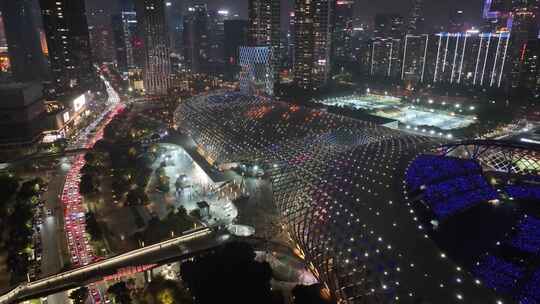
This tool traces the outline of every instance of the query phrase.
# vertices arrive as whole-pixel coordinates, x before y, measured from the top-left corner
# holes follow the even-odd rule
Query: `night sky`
[[[446,26],[452,9],[462,9],[465,13],[466,19],[473,24],[477,24],[481,21],[482,4],[483,0],[425,0],[425,9],[424,13],[426,20],[426,25],[432,28],[435,26]],[[386,12],[399,13],[407,17],[410,8],[411,0],[356,0],[356,15],[361,17],[362,22],[371,23],[374,15],[379,12]],[[247,0],[207,0],[208,3],[211,8],[227,8],[231,11],[236,12],[243,18],[247,18]],[[289,11],[293,9],[294,0],[282,0],[282,5],[283,11]],[[190,0],[185,0],[188,4]]]
[[[466,20],[472,23],[472,25],[477,24],[481,21],[482,0],[425,0],[425,5],[424,14],[426,21],[426,25],[430,28],[447,25],[449,15],[452,9],[460,9],[465,12]],[[379,12],[399,13],[407,17],[410,7],[411,0],[356,0],[356,15],[360,17],[362,22],[371,23],[375,14]],[[209,7],[213,9],[228,9],[232,13],[239,14],[241,18],[247,18],[247,0],[183,0],[185,6],[195,3],[208,3]],[[92,7],[114,8],[116,1],[106,0],[87,0],[87,6]],[[294,0],[282,0],[282,11],[285,17],[287,12],[292,11]],[[286,24],[286,18],[283,18],[283,23]]]

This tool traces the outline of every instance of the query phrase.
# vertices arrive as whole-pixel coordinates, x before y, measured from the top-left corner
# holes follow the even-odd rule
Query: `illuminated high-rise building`
[[[433,73],[433,83],[440,82],[463,85],[489,87],[500,87],[505,80],[505,67],[507,62],[510,40],[509,32],[487,33],[466,32],[464,33],[444,33],[436,34],[437,44],[437,55],[435,61],[435,69]]]
[[[229,10],[210,10],[208,13],[208,20],[210,44],[210,51],[209,56],[211,64],[211,69],[213,70],[223,65],[224,61],[224,42],[225,30],[224,25],[225,21],[229,19]]]
[[[109,25],[90,25],[89,28],[89,34],[93,58],[97,62],[113,62],[116,57],[114,46],[114,39],[112,29]]]
[[[369,75],[387,78],[399,78],[401,71],[401,56],[400,52],[401,40],[394,38],[375,38],[370,42],[369,61]]]
[[[84,1],[62,0],[40,0],[42,14],[45,33],[47,37],[47,41],[50,63],[56,91],[61,94],[75,87],[85,86],[93,81],[95,77],[92,65],[92,61],[89,34]]]
[[[271,96],[274,94],[274,72],[272,71],[273,67],[270,62],[273,57],[272,54],[272,48],[268,46],[253,47],[249,46],[243,46],[239,48],[240,64],[240,73],[239,77],[240,91],[246,94],[266,95]]]
[[[273,79],[277,82],[279,81],[280,53],[280,1],[272,0],[248,0],[248,45],[254,47],[267,47],[271,48],[271,56],[269,64],[273,65],[271,69],[274,74]]]
[[[483,10],[482,15],[486,23],[485,30],[494,32],[495,31],[504,29],[505,30],[511,30],[512,23],[511,4],[510,5],[511,0],[484,0]]]
[[[169,87],[171,70],[169,54],[169,39],[165,17],[165,0],[137,0],[135,4],[138,24],[139,32],[144,41],[144,88],[148,94],[166,94]]]
[[[332,47],[332,38],[334,19],[335,1],[327,0],[295,0],[295,48],[294,81],[299,88],[306,90],[316,90],[326,84],[329,76],[331,65],[330,58],[330,54]]]
[[[294,40],[295,36],[295,19],[294,12],[290,12],[289,15],[289,30],[287,33],[287,66],[291,72],[294,65],[294,56],[295,58],[294,52],[295,44]]]
[[[464,14],[464,10],[460,9],[454,9],[450,12],[448,29],[446,29],[450,32],[462,32],[466,30],[466,24]]]
[[[238,78],[239,66],[239,50],[240,46],[245,46],[247,43],[247,36],[248,20],[226,20],[224,23],[224,60],[226,63],[226,68],[225,72],[227,79],[234,80]]]
[[[129,68],[133,68],[137,66],[136,55],[136,51],[133,44],[137,42],[137,22],[136,13],[133,11],[122,11],[121,13],[113,16],[112,21],[117,63],[120,71],[127,72]]]
[[[507,74],[510,50],[510,36],[509,32],[481,33],[475,30],[466,32],[450,33],[445,32],[432,35],[407,35],[404,42],[401,75],[401,79],[408,84],[421,83],[442,83],[465,86],[490,87],[502,87],[507,80]]]
[[[166,23],[168,28],[168,32],[170,43],[170,51],[174,53],[180,54],[182,51],[182,42],[183,20],[183,0],[165,0],[165,11]]]
[[[511,52],[512,61],[511,66],[511,86],[514,88],[521,87],[530,89],[534,89],[537,85],[538,70],[537,67],[537,60],[540,55],[537,53],[538,35],[539,31],[538,27],[539,7],[537,0],[514,0],[512,3],[512,28],[511,32],[512,36],[511,43],[512,43]]]
[[[352,44],[353,21],[354,1],[350,0],[339,0],[336,2],[335,23],[333,49],[335,58],[342,60],[352,60],[353,53]]]
[[[402,64],[401,79],[407,83],[419,83],[423,82],[426,74],[426,64],[428,60],[428,56],[427,52],[430,45],[430,40],[434,39],[425,33],[424,35],[406,35],[404,39]],[[427,66],[428,70],[429,66]]]
[[[421,32],[423,24],[424,19],[422,15],[423,5],[423,1],[425,0],[412,0],[412,5],[409,16],[407,24],[407,34],[417,34]]]
[[[48,66],[41,48],[38,24],[39,20],[36,20],[32,14],[34,10],[38,10],[37,3],[27,0],[16,1],[6,0],[0,0],[0,10],[2,13],[5,37],[5,45],[9,59],[11,75],[13,80],[22,82],[31,81],[41,81],[46,80],[48,73]]]
[[[184,59],[187,66],[191,71],[196,73],[203,72],[208,65],[210,57],[210,44],[209,23],[209,19],[207,7],[205,4],[197,4],[192,6],[188,7],[188,12],[184,19],[183,39]]]
[[[374,34],[375,37],[384,38],[391,38],[398,39],[403,36],[403,28],[404,24],[402,15],[396,14],[377,14],[376,13],[374,23],[375,21]]]

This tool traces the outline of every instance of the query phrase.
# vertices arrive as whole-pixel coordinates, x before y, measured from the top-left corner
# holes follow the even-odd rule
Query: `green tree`
[[[86,301],[89,295],[89,291],[87,287],[81,287],[70,293],[69,298],[73,300],[74,304],[84,304]]]
[[[273,303],[273,294],[270,287],[270,281],[272,277],[272,271],[268,263],[255,261],[255,253],[251,245],[244,243],[235,242],[227,244],[218,251],[182,264],[181,269],[182,277],[187,286],[199,304],[229,303],[249,303],[268,304]]]
[[[86,219],[86,228],[88,233],[94,241],[99,240],[101,240],[103,236],[98,222],[94,213],[90,211],[90,212],[86,213],[85,217]]]
[[[132,302],[130,291],[127,286],[125,282],[122,281],[114,284],[107,289],[107,293],[108,293],[112,296],[115,303],[122,304],[128,304]]]
[[[127,194],[126,201],[127,205],[144,205],[148,203],[149,202],[149,198],[147,194],[145,193],[144,189],[138,188],[135,189],[130,191],[129,190],[128,196]]]
[[[38,192],[40,188],[40,181],[36,179],[35,179],[24,182],[19,190],[18,194],[18,198],[22,200],[26,200],[33,196],[37,195]]]
[[[145,299],[147,303],[152,304],[189,304],[193,303],[192,298],[188,291],[176,282],[176,281],[164,279],[163,277],[159,276],[152,280],[145,291]]]
[[[3,191],[0,191],[0,202],[2,202],[2,205],[0,209],[4,209],[6,206],[5,207],[5,202],[15,195],[16,192],[17,194],[17,189],[19,189],[19,182],[17,178],[15,176],[6,174],[0,174],[0,187]],[[1,210],[0,214],[2,214]]]
[[[85,196],[96,193],[97,191],[97,187],[95,183],[95,177],[91,174],[82,174],[81,179],[79,187],[79,191],[81,195]]]

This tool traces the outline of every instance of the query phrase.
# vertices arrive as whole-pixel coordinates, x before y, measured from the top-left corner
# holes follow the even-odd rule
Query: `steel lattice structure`
[[[505,172],[511,174],[528,174],[540,172],[540,146],[532,144],[524,144],[506,141],[486,140],[471,140],[445,145],[441,147],[440,152],[443,155],[449,155],[478,160],[482,165],[485,168],[500,172]]]
[[[273,55],[272,47],[267,46],[251,47],[243,46],[239,48],[240,65],[241,69],[240,74],[240,87],[241,91],[247,94],[258,94],[262,93],[272,97],[274,90],[274,66],[272,65]]]
[[[438,147],[441,143],[432,138],[408,134],[366,122],[257,97],[243,95],[236,93],[223,93],[196,97],[179,106],[175,116],[176,124],[196,142],[199,151],[213,164],[241,161],[257,162],[270,171],[275,204],[291,237],[304,254],[309,268],[320,280],[326,284],[340,303],[453,303],[464,298],[469,303],[494,303],[501,298],[490,289],[475,283],[475,278],[450,260],[443,258],[440,250],[429,237],[408,200],[404,182],[404,171],[417,156]]]

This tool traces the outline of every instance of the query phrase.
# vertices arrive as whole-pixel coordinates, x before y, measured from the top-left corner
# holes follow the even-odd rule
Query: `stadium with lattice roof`
[[[230,92],[195,97],[181,105],[176,112],[176,126],[196,142],[199,151],[214,165],[239,161],[257,162],[266,169],[272,184],[275,205],[291,238],[302,252],[310,269],[341,303],[540,303],[540,178],[538,174],[539,150],[535,146],[496,142],[473,141],[460,144],[447,144],[432,138],[409,134],[362,121],[259,97]]]

